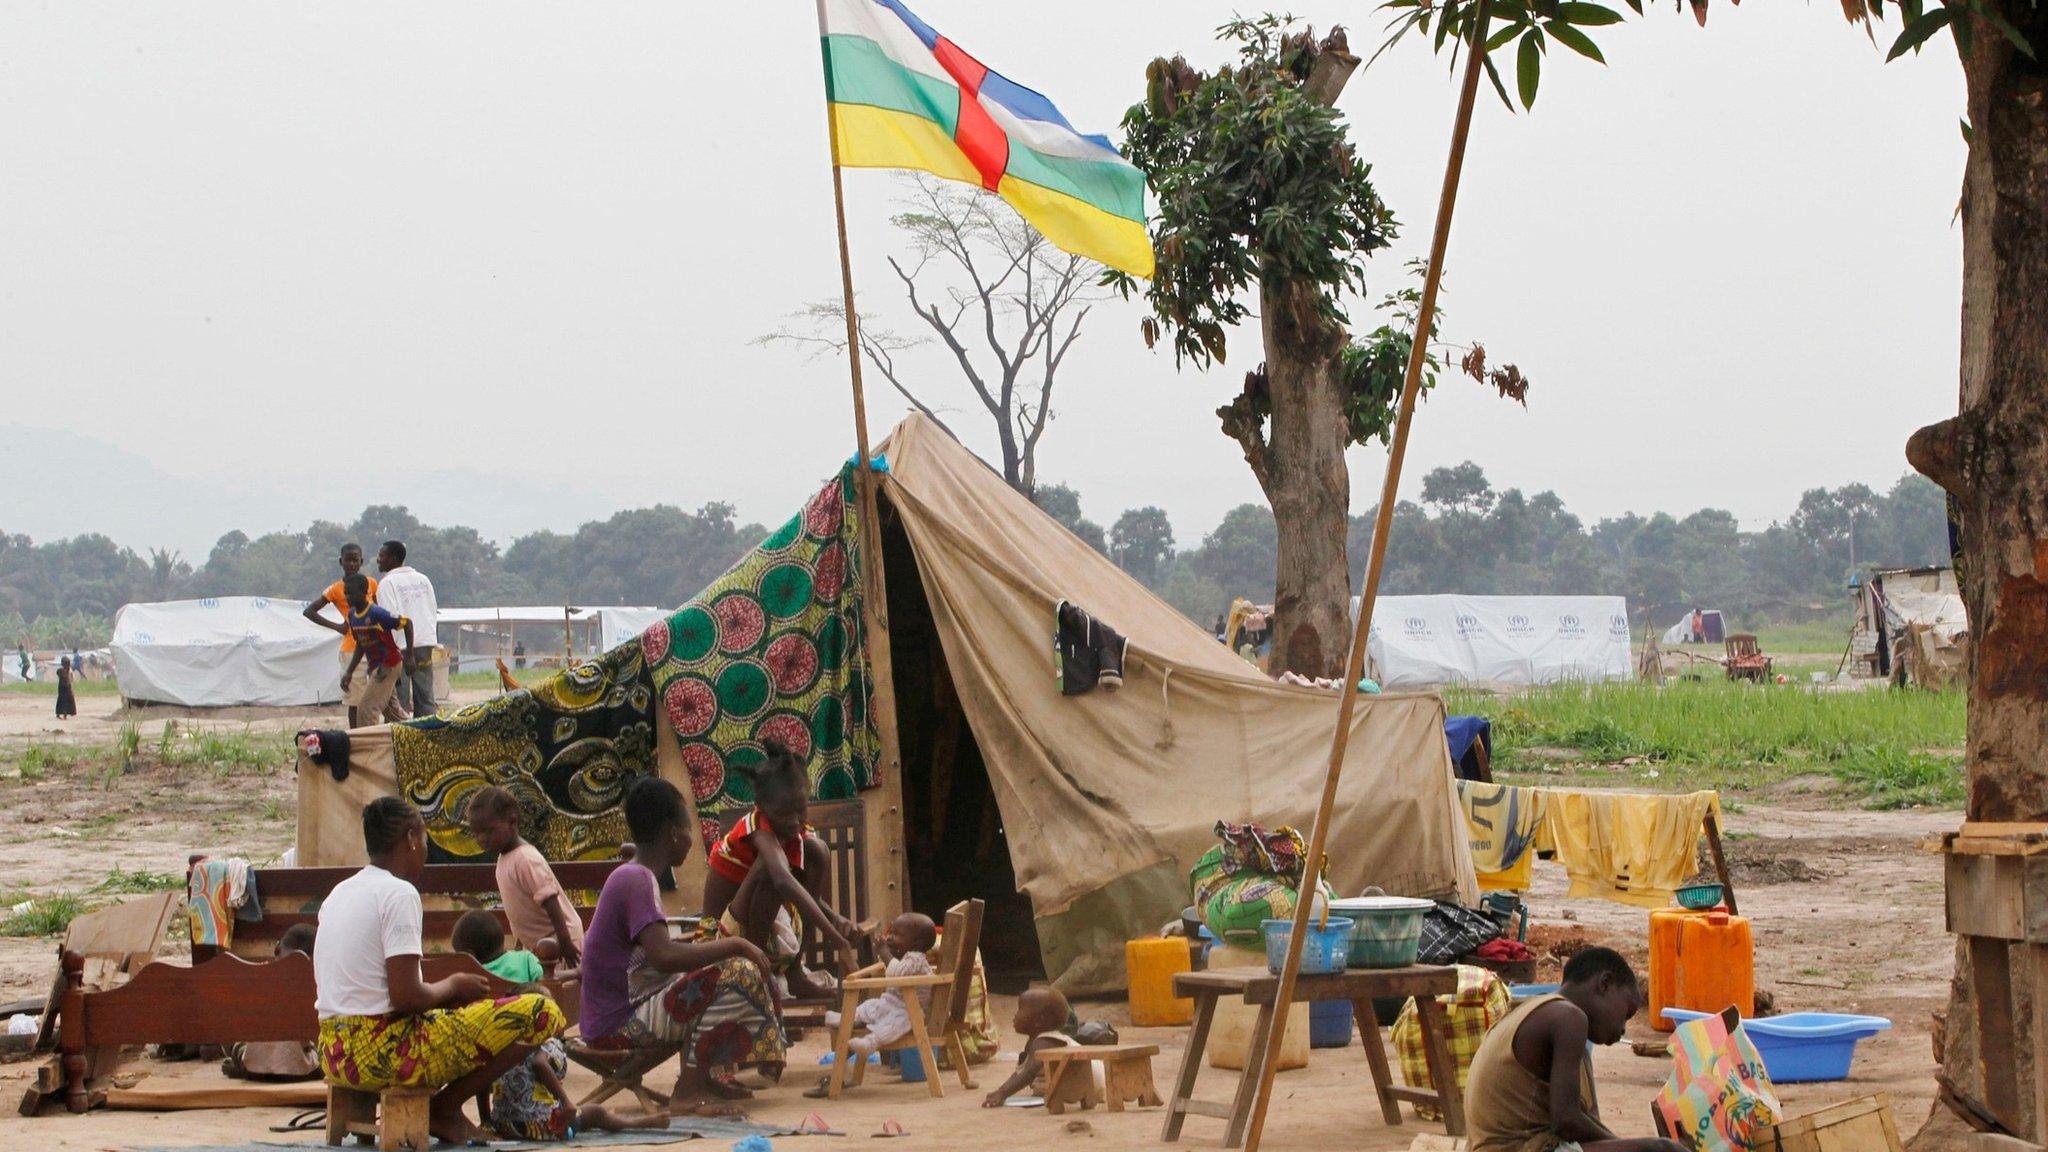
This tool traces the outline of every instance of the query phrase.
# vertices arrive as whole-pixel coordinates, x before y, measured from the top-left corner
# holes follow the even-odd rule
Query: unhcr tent
[[[260,597],[227,597],[124,605],[115,618],[111,650],[119,692],[126,700],[196,707],[326,705],[340,702],[340,636],[304,620],[302,600]]]
[[[1123,986],[1122,943],[1168,922],[1189,902],[1187,872],[1224,819],[1309,827],[1321,789],[1338,699],[1333,693],[1274,684],[1057,524],[927,419],[911,416],[882,447],[881,532],[859,522],[850,469],[827,484],[799,514],[691,602],[628,644],[539,686],[435,720],[355,732],[347,781],[302,764],[298,862],[312,867],[360,860],[359,806],[376,795],[402,792],[427,811],[434,853],[447,860],[476,855],[459,819],[468,792],[489,781],[525,792],[531,838],[552,856],[606,857],[624,834],[617,801],[634,775],[654,771],[677,782],[712,832],[752,802],[744,769],[771,737],[810,759],[816,799],[858,798],[867,813],[870,916],[909,906],[929,912],[971,895],[991,902],[983,956],[999,972],[1023,956],[1067,992],[1105,991]],[[1437,696],[1392,694],[1359,702],[1330,846],[1331,882],[1347,895],[1374,884],[1399,894],[1477,897]],[[1129,639],[1123,688],[1063,697],[1054,676],[1051,640],[1059,601],[1075,603]],[[898,760],[887,759],[873,713],[875,660],[861,629],[860,552],[879,537],[886,571]],[[702,883],[701,844],[673,899],[693,909]]]
[[[1525,686],[1563,682],[1593,682],[1630,679],[1631,663],[1626,599],[1612,596],[1494,596],[1428,595],[1379,597],[1367,649],[1374,675],[1386,688],[1417,688],[1445,685]],[[1352,618],[1357,619],[1358,599],[1353,597]]]

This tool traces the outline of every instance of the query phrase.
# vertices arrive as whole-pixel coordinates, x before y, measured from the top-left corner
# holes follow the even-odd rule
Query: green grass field
[[[1759,791],[1799,776],[1831,777],[1843,791],[1870,807],[1959,806],[1963,800],[1962,748],[1965,737],[1965,700],[1962,694],[1882,689],[1818,692],[1802,686],[1762,686],[1709,680],[1667,685],[1622,684],[1559,686],[1508,697],[1458,691],[1445,693],[1452,712],[1487,715],[1494,721],[1495,765],[1505,779],[1674,788],[1710,787],[1737,793]]]

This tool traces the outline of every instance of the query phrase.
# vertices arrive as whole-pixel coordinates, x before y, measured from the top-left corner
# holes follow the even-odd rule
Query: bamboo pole
[[[880,763],[876,766],[881,803],[863,804],[864,828],[870,848],[870,888],[880,879],[880,890],[870,892],[868,915],[887,920],[908,909],[907,861],[903,852],[901,763],[894,696],[882,528],[878,512],[877,477],[872,468],[862,372],[862,353],[848,235],[836,121],[832,116],[828,90],[826,104],[836,225],[857,449],[855,480],[861,535],[859,547],[863,592],[863,621],[873,689],[868,708],[880,745]],[[828,32],[824,0],[816,0],[821,39]]]
[[[1429,345],[1451,223],[1484,55],[1490,0],[1477,0],[1472,11],[1472,36],[1460,91],[1424,286],[1364,578],[1359,616],[1350,648],[1326,777],[1308,848],[1302,884],[1277,991],[1276,1010],[1263,1047],[1249,1063],[1245,1074],[1259,1076],[1246,1147],[1248,1152],[1258,1152],[1271,1099],[1277,1063],[1298,978],[1303,943],[1309,923],[1357,701],[1367,645],[1407,443]]]

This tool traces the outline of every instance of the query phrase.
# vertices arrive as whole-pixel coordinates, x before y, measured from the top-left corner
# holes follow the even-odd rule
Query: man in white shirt
[[[364,807],[363,833],[370,864],[335,886],[320,908],[314,953],[321,1070],[327,1082],[371,1092],[402,1086],[436,1089],[428,1108],[432,1135],[462,1146],[482,1135],[463,1113],[463,1105],[567,1026],[561,1010],[549,997],[536,993],[491,999],[487,977],[470,971],[427,983],[421,973],[423,905],[413,883],[422,873],[426,857],[426,828],[418,811],[398,797],[382,797]]]
[[[394,699],[416,719],[436,714],[432,665],[437,633],[437,597],[430,578],[406,564],[407,552],[405,544],[392,539],[382,544],[375,560],[380,574],[375,593],[376,603],[392,613],[412,620],[418,644],[406,651]]]

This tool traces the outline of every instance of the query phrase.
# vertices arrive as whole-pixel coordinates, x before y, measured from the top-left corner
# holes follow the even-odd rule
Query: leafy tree
[[[1226,599],[1244,597],[1260,603],[1268,602],[1274,591],[1273,574],[1281,536],[1272,510],[1257,504],[1242,504],[1228,511],[1216,528],[1206,535],[1193,559],[1195,571],[1213,581],[1224,590]]]
[[[1086,518],[1081,511],[1080,497],[1077,491],[1064,484],[1040,485],[1031,494],[1033,501],[1056,520],[1099,553],[1109,554],[1109,546],[1104,531],[1100,525]]]
[[[1480,466],[1469,460],[1453,467],[1440,467],[1432,470],[1424,476],[1421,489],[1421,502],[1445,511],[1455,510],[1485,514],[1495,502],[1495,495]]]
[[[1203,367],[1225,360],[1230,332],[1252,315],[1246,296],[1255,289],[1265,363],[1247,375],[1239,396],[1217,412],[1225,434],[1237,441],[1280,523],[1275,579],[1277,669],[1335,676],[1349,644],[1346,445],[1387,438],[1411,343],[1419,294],[1410,289],[1387,298],[1394,319],[1355,342],[1343,300],[1365,290],[1365,260],[1392,242],[1397,226],[1333,106],[1358,63],[1341,28],[1319,41],[1310,30],[1271,15],[1224,24],[1219,34],[1238,49],[1234,64],[1203,74],[1181,57],[1156,59],[1148,68],[1146,96],[1125,117],[1128,156],[1146,173],[1159,205],[1152,232],[1158,271],[1143,291],[1152,311],[1141,327],[1148,345],[1167,337],[1179,361]],[[1141,290],[1130,276],[1111,273],[1108,279],[1128,296]],[[1518,397],[1524,384],[1510,366],[1501,377]],[[1483,350],[1467,366],[1476,375],[1485,375]]]
[[[1164,510],[1153,505],[1125,511],[1113,525],[1110,536],[1111,554],[1120,567],[1149,586],[1154,584],[1173,552],[1174,539],[1170,521]]]

